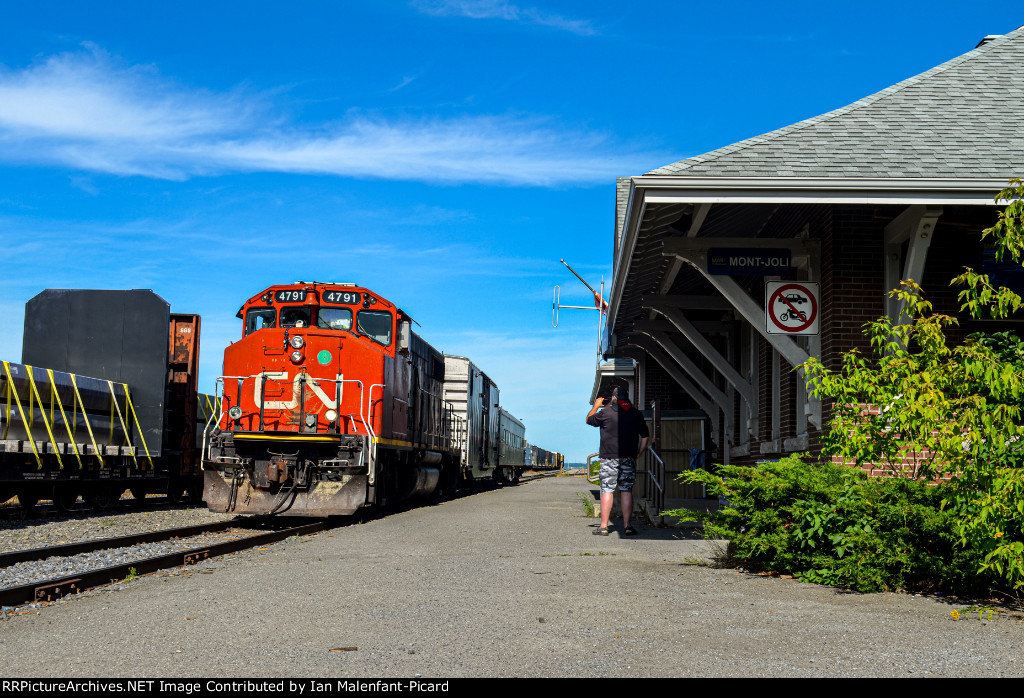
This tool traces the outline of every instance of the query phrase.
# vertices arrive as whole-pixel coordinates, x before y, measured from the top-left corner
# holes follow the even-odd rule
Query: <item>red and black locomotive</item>
[[[464,480],[489,476],[499,482],[514,482],[522,469],[525,441],[522,424],[516,419],[475,425],[445,397],[445,356],[411,331],[412,319],[388,300],[355,284],[299,282],[270,288],[247,300],[238,313],[244,325],[243,338],[224,350],[223,409],[217,426],[207,430],[203,462],[205,474],[204,498],[211,510],[245,513],[320,516],[352,513],[365,506],[395,503],[415,497],[454,491]],[[477,405],[479,413],[501,415],[495,388],[492,404]],[[481,453],[469,453],[473,443]]]

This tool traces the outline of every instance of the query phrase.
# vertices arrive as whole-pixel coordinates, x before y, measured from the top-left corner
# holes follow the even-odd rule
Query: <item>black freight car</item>
[[[69,290],[47,289],[26,303],[22,363],[3,362],[0,374],[0,504],[16,495],[24,507],[46,498],[67,509],[81,496],[93,506],[102,507],[129,489],[136,497],[165,492],[175,501],[186,493],[196,502],[201,498],[202,480],[197,445],[197,425],[218,408],[210,396],[197,396],[200,316],[171,314],[169,304],[149,290]]]

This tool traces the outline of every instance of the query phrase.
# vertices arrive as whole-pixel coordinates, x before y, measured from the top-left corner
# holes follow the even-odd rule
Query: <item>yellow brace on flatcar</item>
[[[64,422],[65,428],[68,434],[72,449],[79,465],[79,469],[83,469],[83,464],[64,409],[55,385],[54,373],[52,369],[46,369],[51,388],[51,420],[53,413],[53,404],[54,398]]]
[[[42,461],[36,448],[34,438],[31,433],[29,423],[26,419],[21,403],[16,391],[13,391],[13,398],[17,406],[18,414],[21,419],[28,437],[30,446],[37,463],[38,469],[42,469]],[[13,377],[10,370],[9,362],[3,360],[3,366],[9,385],[13,385]]]
[[[143,431],[139,423],[128,389],[125,387],[125,394],[126,402],[133,419],[143,446],[151,470],[155,469],[152,458],[148,450]]]
[[[78,405],[82,410],[83,418],[94,450],[94,454],[99,461],[101,470],[105,465],[102,454],[99,449],[86,412],[77,384],[75,374],[70,374],[70,376],[76,399]]]
[[[12,381],[10,380],[5,381],[6,390],[4,430],[2,439],[6,440],[9,433],[11,418],[11,405]]]
[[[131,457],[137,468],[138,462],[135,453],[135,449],[129,438],[128,431],[122,412],[116,401],[113,384],[112,380],[107,381],[111,396],[111,402],[116,411],[118,419],[122,428],[125,442],[131,450]],[[113,434],[113,425],[111,419],[111,438]],[[127,386],[124,386],[124,391],[127,399]]]
[[[43,404],[37,388],[33,374],[33,367],[26,365],[26,369],[31,393],[35,398],[39,405],[40,409],[40,416],[45,427],[58,462],[59,468],[63,469],[63,463],[50,423],[47,419]],[[28,427],[26,423],[26,432],[28,432]],[[33,451],[35,449],[33,441]]]

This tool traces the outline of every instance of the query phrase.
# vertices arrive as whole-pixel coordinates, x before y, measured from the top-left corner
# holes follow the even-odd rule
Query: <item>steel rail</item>
[[[521,475],[519,482],[520,484],[534,480],[543,478],[556,476],[559,474],[557,471],[543,472],[538,472],[534,471],[534,474],[528,475]]]
[[[62,596],[121,581],[130,575],[140,575],[170,568],[195,564],[204,560],[260,545],[278,542],[292,536],[307,535],[325,530],[336,524],[324,520],[311,524],[260,534],[253,536],[134,561],[123,564],[0,590],[0,605],[15,606],[36,601],[51,601]]]
[[[62,557],[139,544],[193,536],[208,532],[217,532],[238,525],[239,520],[229,520],[214,523],[154,531],[124,536],[90,540],[40,548],[19,550],[0,554],[0,567],[6,567],[21,562],[43,560],[50,557],[58,556]]]
[[[64,515],[87,513],[97,515],[110,515],[151,506],[163,506],[176,503],[166,496],[159,496],[140,500],[132,499],[121,499],[104,508],[95,507],[84,503],[76,503],[70,511],[61,510],[52,500],[43,500],[50,502],[46,504],[40,503],[33,505],[32,509],[27,509],[19,504],[0,505],[0,519],[24,518],[29,519],[38,518],[54,511]],[[66,481],[55,480],[55,484]]]

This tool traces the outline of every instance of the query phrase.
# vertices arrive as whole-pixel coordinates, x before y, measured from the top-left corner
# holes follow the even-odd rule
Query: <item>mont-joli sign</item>
[[[765,276],[787,274],[791,271],[791,252],[787,248],[709,248],[707,256],[708,273],[714,275],[745,276]]]

